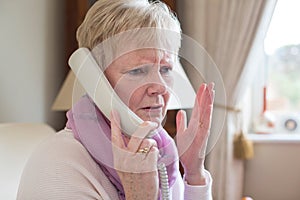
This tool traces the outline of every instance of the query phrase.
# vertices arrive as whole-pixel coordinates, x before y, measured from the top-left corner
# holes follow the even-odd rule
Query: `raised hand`
[[[177,132],[176,140],[180,158],[182,164],[185,172],[185,178],[189,185],[202,185],[206,184],[204,173],[204,167],[205,153],[208,137],[210,132],[211,120],[214,98],[214,83],[207,84],[209,85],[203,83],[198,90],[195,102],[190,121],[187,127],[187,120],[186,115],[184,111],[179,111],[176,118]]]

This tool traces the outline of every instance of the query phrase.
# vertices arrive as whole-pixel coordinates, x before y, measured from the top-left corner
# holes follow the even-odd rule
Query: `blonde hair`
[[[83,22],[77,30],[77,39],[79,47],[84,47],[92,49],[105,40],[117,34],[130,30],[142,28],[156,28],[170,30],[181,34],[180,23],[176,17],[165,4],[159,1],[155,1],[150,3],[146,0],[98,0],[89,10]]]

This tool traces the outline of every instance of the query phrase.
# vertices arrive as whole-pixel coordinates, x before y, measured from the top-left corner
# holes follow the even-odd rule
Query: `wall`
[[[285,135],[281,134],[263,135],[258,135],[250,134],[251,138],[254,142],[254,158],[245,163],[245,174],[244,195],[251,196],[255,200],[300,200],[300,192],[299,188],[300,182],[300,175],[299,171],[300,167],[300,135]]]
[[[64,114],[51,111],[51,105],[65,76],[64,57],[64,3],[60,0],[2,0],[0,3],[0,45],[1,43],[0,53],[0,122],[45,122],[57,129],[61,127],[64,122]]]

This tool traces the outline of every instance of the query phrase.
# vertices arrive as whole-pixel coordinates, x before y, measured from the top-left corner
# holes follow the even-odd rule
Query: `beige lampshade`
[[[185,109],[192,108],[194,104],[195,96],[195,92],[192,86],[181,65],[178,67],[176,67],[176,71],[174,79],[174,86],[173,92],[174,90],[175,95],[171,95],[171,97],[168,106],[168,110],[181,109]],[[81,97],[85,92],[83,88],[76,79],[75,74],[71,71],[70,71],[59,92],[52,107],[52,110],[59,111],[64,111],[70,109],[72,106],[73,101],[75,101]],[[73,91],[73,87],[76,82],[76,95]]]
[[[72,99],[73,89],[75,81],[76,78],[74,73],[70,70],[55,100],[52,106],[52,110],[57,111],[62,111],[69,110],[72,106]],[[84,90],[82,87],[82,94],[84,94]]]

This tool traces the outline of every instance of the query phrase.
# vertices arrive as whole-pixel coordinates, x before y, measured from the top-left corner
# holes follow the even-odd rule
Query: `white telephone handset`
[[[132,112],[118,96],[113,89],[91,53],[87,48],[80,48],[71,55],[69,60],[69,64],[75,75],[89,96],[109,120],[112,109],[117,110],[120,116],[121,128],[124,133],[130,136],[135,132],[140,124],[144,121],[138,117],[134,112]],[[147,136],[150,137],[156,133],[153,131]]]

